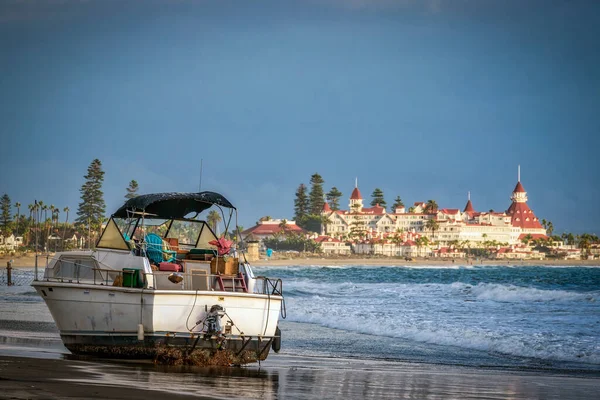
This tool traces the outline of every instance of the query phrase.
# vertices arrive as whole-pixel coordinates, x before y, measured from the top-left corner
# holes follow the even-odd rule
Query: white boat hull
[[[266,359],[275,336],[282,302],[282,296],[235,292],[199,291],[142,289],[46,281],[35,281],[32,286],[45,301],[59,330],[65,346],[74,353],[102,354],[113,356],[155,357],[160,347],[174,347],[189,351],[201,349],[215,351],[224,347],[236,354],[252,351],[258,360]],[[220,321],[224,333],[221,337],[207,334],[204,325],[196,322],[204,320],[213,305],[222,306],[223,312]]]

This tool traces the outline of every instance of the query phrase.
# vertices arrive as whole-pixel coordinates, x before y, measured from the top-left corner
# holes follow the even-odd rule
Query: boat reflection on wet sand
[[[486,399],[592,399],[597,393],[597,380],[591,378],[543,374],[532,372],[506,372],[481,369],[409,364],[394,362],[373,362],[344,359],[275,355],[260,366],[234,368],[222,367],[166,366],[118,361],[102,361],[84,360],[68,356],[63,359],[47,359],[19,358],[0,356],[0,371],[3,393],[11,398],[56,398],[69,397],[138,399],[161,396],[168,398],[187,398],[191,395],[203,398],[253,399],[389,399],[393,398]]]

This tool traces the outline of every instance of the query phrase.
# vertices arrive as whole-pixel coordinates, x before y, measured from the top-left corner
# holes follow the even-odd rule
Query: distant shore
[[[600,267],[600,260],[557,260],[553,259],[547,260],[514,260],[470,258],[471,259],[460,258],[454,260],[450,259],[428,258],[413,258],[412,261],[407,261],[402,258],[380,258],[358,257],[346,258],[317,257],[313,258],[268,259],[262,259],[252,262],[252,265],[259,266],[300,266],[323,265],[342,266],[346,265],[353,266],[447,266],[486,265],[493,266],[502,265],[525,266],[596,266]]]
[[[402,258],[370,257],[356,257],[307,257],[259,259],[250,263],[256,266],[334,266],[406,266],[447,266],[486,265],[539,266],[600,266],[600,260],[558,260],[554,259],[538,260],[514,260],[471,258],[467,259],[461,258],[455,260],[434,258],[413,258],[410,262]],[[35,254],[4,256],[0,257],[0,268],[6,268],[8,260],[12,260],[12,268],[19,268],[33,267],[35,263]],[[45,254],[39,258],[38,265],[41,267],[45,266]]]

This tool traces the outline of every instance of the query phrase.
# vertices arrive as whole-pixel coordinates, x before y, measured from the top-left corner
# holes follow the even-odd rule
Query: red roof
[[[513,202],[507,211],[506,210],[507,215],[511,216],[511,222],[513,226],[518,227],[525,229],[543,229],[543,228],[538,219],[533,212],[526,203],[522,202]]]
[[[325,202],[323,206],[323,210],[321,211],[325,212],[329,212],[332,211],[327,202]]]
[[[526,192],[520,181],[518,181],[513,192],[517,192],[521,193],[522,192]]]
[[[383,207],[379,206],[379,204],[376,205],[376,206],[369,208],[362,208],[361,214],[384,214],[385,211]]]
[[[334,238],[327,236],[319,236],[313,240],[319,243],[326,242],[330,242],[341,243],[341,241],[335,238]]]
[[[358,188],[359,187],[355,187],[353,191],[352,192],[350,199],[353,200],[363,199],[360,192]]]
[[[531,236],[531,240],[542,239],[547,239],[547,236],[542,234],[530,234],[524,233],[520,235],[518,239],[520,240],[524,239],[527,235],[530,235]]]
[[[270,235],[284,231],[278,224],[258,224],[253,227],[246,230],[242,232],[242,235],[256,234],[263,235]],[[286,231],[300,233],[304,232],[303,229],[294,224],[286,224]]]
[[[459,213],[459,209],[449,209],[445,208],[440,210],[443,214],[446,214],[455,215]]]
[[[467,203],[463,212],[467,212],[470,213],[475,212],[475,211],[472,204],[471,200],[469,199]]]

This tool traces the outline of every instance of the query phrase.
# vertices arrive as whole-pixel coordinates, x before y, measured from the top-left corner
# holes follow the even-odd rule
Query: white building
[[[14,236],[14,234],[13,234],[6,236],[0,235],[0,250],[5,251],[13,251],[23,244],[23,237],[21,236]]]
[[[319,236],[314,239],[316,242],[321,244],[321,248],[324,254],[335,255],[347,255],[351,254],[351,247],[344,242],[338,239],[325,236]]]
[[[323,224],[321,234],[344,240],[356,242],[355,251],[366,252],[365,246],[359,244],[367,239],[378,238],[384,239],[388,233],[405,232],[424,235],[440,247],[459,244],[475,248],[491,243],[505,246],[519,244],[525,236],[531,235],[533,239],[546,236],[546,231],[527,204],[527,195],[519,179],[511,197],[512,203],[506,212],[476,212],[469,197],[464,210],[444,208],[432,213],[425,213],[425,203],[417,202],[409,213],[403,207],[388,213],[384,208],[378,205],[369,208],[363,206],[363,199],[357,185],[352,192],[348,210],[332,210],[326,202],[321,215],[329,222]],[[428,221],[434,219],[437,223],[437,229],[428,228]],[[376,254],[384,254],[383,249]]]

